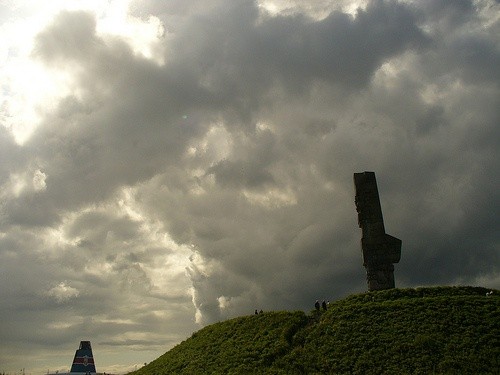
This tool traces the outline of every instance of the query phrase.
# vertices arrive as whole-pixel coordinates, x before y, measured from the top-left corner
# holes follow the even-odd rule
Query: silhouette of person
[[[326,311],[327,309],[327,305],[325,300],[323,300],[322,303],[322,309]]]
[[[320,311],[320,304],[318,300],[316,300],[315,305],[315,307],[316,311]]]

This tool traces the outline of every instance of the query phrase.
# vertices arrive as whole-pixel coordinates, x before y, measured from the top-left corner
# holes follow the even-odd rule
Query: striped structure
[[[96,370],[92,352],[91,344],[90,341],[81,341],[80,346],[78,350],[76,350],[75,356],[73,361],[70,373],[96,374]]]

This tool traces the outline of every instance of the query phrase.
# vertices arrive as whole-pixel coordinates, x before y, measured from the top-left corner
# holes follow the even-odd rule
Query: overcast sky
[[[500,289],[499,229],[500,131],[500,5],[498,0],[333,1],[329,0],[67,0],[63,1],[1,0],[0,13],[0,372],[24,369],[31,374],[68,370],[80,340],[91,340],[98,371],[124,372],[154,359],[205,325],[258,310],[311,310],[316,299],[337,299],[367,290],[354,199],[353,172],[376,172],[387,233],[402,239],[402,258],[394,267],[397,287],[433,285],[474,285]]]

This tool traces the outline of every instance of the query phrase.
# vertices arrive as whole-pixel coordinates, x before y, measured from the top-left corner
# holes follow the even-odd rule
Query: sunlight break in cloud
[[[60,0],[47,3],[37,2],[24,2],[7,4],[6,9],[11,18],[0,26],[0,80],[2,84],[0,95],[0,124],[10,130],[18,144],[24,144],[45,115],[56,109],[57,102],[71,92],[78,91],[73,81],[74,72],[70,66],[64,68],[50,69],[33,58],[33,41],[36,35],[48,25],[57,14],[63,10],[82,10],[90,12],[96,16],[96,32],[103,37],[110,36],[118,37],[130,45],[135,52],[148,59],[152,59],[161,65],[163,61],[158,49],[158,40],[164,33],[162,24],[157,17],[151,16],[145,20],[130,16],[127,11],[131,0],[97,1],[64,1]]]
[[[78,297],[79,293],[78,289],[72,287],[66,284],[66,282],[60,282],[58,285],[50,289],[47,293],[47,295],[55,299],[59,303],[67,302],[70,299]]]

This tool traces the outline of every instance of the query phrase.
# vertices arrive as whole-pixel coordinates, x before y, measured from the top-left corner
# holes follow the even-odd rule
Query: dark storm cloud
[[[60,103],[58,116],[46,120],[47,125],[32,138],[28,147],[37,147],[36,153],[46,160],[52,160],[44,170],[48,177],[44,203],[38,203],[40,213],[61,205],[71,206],[108,197],[116,187],[149,178],[159,171],[161,166],[177,160],[191,138],[204,133],[207,120],[222,116],[231,119],[234,114],[249,125],[254,121],[252,113],[268,103],[262,102],[276,78],[291,89],[298,88],[315,80],[325,80],[337,84],[349,83],[348,87],[366,84],[372,73],[383,60],[413,45],[417,46],[425,40],[409,10],[396,3],[375,2],[354,19],[338,12],[323,20],[316,22],[305,17],[266,17],[259,23],[257,6],[250,1],[238,1],[228,6],[218,5],[207,14],[199,15],[169,43],[166,58],[167,64],[164,68],[134,55],[128,46],[118,40],[104,40],[95,34],[95,22],[90,14],[83,12],[62,12],[50,27],[38,36],[35,53],[47,63],[56,67],[71,61],[70,68],[77,70],[79,97],[69,96]],[[216,175],[230,177],[224,170],[248,170],[250,179],[272,181],[271,176],[250,160],[246,166],[235,165],[233,161],[224,161],[214,168]],[[12,220],[22,220],[24,200],[12,210],[18,213]],[[377,33],[369,32],[376,25]],[[288,95],[297,93],[284,90]],[[182,122],[187,113],[190,118]]]
[[[95,36],[95,31],[96,23],[93,15],[82,11],[78,12],[72,12],[66,11],[59,14],[50,27],[38,35],[37,45],[33,51],[47,61],[54,61],[61,59],[66,62],[71,59],[78,63],[78,61],[87,61],[100,41]]]
[[[271,174],[266,170],[279,156],[276,151],[276,140],[274,136],[271,132],[264,132],[255,137],[251,137],[248,141],[254,143],[250,145],[246,144],[239,144],[236,148],[241,151],[237,156],[238,160],[232,160],[224,159],[218,162],[207,170],[207,174],[213,174],[218,184],[222,186],[240,186],[252,188],[257,188],[261,186],[271,185],[275,182]]]
[[[40,164],[47,176],[47,190],[39,194],[36,200],[28,194],[23,194],[8,204],[7,210],[12,211],[9,220],[13,223],[32,222],[38,225],[47,224],[56,220],[56,213],[60,208],[70,209],[90,203],[97,203],[109,197],[118,186],[131,185],[142,179],[149,178],[184,152],[185,142],[205,128],[194,113],[190,113],[189,103],[194,102],[203,106],[203,102],[207,102],[206,96],[187,70],[178,75],[176,70],[170,74],[146,59],[137,57],[125,43],[116,38],[106,41],[95,35],[95,22],[90,14],[83,12],[62,12],[52,25],[38,36],[34,54],[56,69],[65,69],[74,74],[77,81],[77,95],[71,95],[60,101],[57,112],[45,119],[45,123],[24,148],[37,155]],[[189,114],[189,120],[182,119],[184,114]],[[30,205],[32,212],[26,211]]]
[[[245,119],[272,121],[270,132],[256,130],[243,135],[226,123],[234,145],[227,156],[207,167],[208,174],[215,177],[215,185],[198,180],[192,182],[205,190],[201,196],[177,195],[171,202],[162,195],[156,199],[151,191],[145,193],[159,211],[176,239],[197,244],[214,276],[193,265],[192,274],[200,309],[215,320],[220,307],[216,298],[227,295],[238,299],[254,284],[266,290],[265,297],[253,295],[256,300],[270,305],[294,295],[328,294],[320,285],[331,285],[334,292],[363,286],[344,275],[357,267],[359,234],[348,218],[352,210],[352,172],[370,169],[376,170],[390,194],[384,207],[389,216],[404,217],[403,222],[394,221],[393,232],[409,239],[405,243],[408,261],[400,278],[410,283],[431,283],[453,282],[467,273],[470,281],[481,274],[496,274],[496,241],[490,226],[484,227],[487,240],[479,254],[465,237],[472,234],[464,228],[477,216],[492,216],[481,209],[463,212],[461,206],[480,202],[474,192],[478,189],[489,202],[496,197],[488,182],[496,169],[488,144],[495,143],[497,110],[489,91],[479,98],[475,87],[488,77],[487,86],[498,81],[492,69],[484,69],[479,74],[470,60],[457,58],[464,50],[463,41],[489,37],[480,33],[462,37],[461,28],[478,23],[476,9],[467,5],[457,8],[456,16],[443,27],[431,18],[421,19],[419,11],[394,2],[373,2],[354,18],[340,13],[333,13],[323,20],[315,21],[303,16],[264,18],[256,23],[250,11],[244,12],[251,22],[236,12],[228,23],[205,21],[190,31],[189,57],[210,67],[224,65],[224,69],[210,72],[211,83],[221,81],[220,75],[230,84],[234,69],[240,85],[210,85],[211,90],[234,88],[233,108],[241,109],[240,103],[249,104]],[[387,88],[373,75],[386,61],[397,61],[398,54],[407,56],[408,74],[400,73]],[[495,66],[496,52],[493,39],[468,50],[486,66]],[[242,196],[263,193],[262,199],[268,199],[273,188],[295,202],[291,208],[285,202],[267,202],[272,208],[257,205]],[[343,124],[318,137],[307,134],[308,124],[320,122],[323,116]],[[310,113],[291,118],[286,111],[295,111],[283,101],[298,96],[305,101],[299,111],[306,112],[316,109],[316,117]],[[434,84],[447,95],[432,102],[422,97],[423,90]],[[334,88],[338,85],[348,90],[366,88],[360,95],[350,93],[350,103]],[[459,108],[473,98],[467,110],[477,124],[464,121]],[[334,187],[330,193],[338,198],[328,206],[329,199],[319,194],[328,183]],[[409,269],[415,256],[425,260],[418,272]],[[310,94],[317,81],[332,88]],[[198,59],[191,49],[199,40],[203,42]],[[457,79],[470,86],[455,90],[452,86]],[[235,18],[241,31],[228,32]],[[212,47],[209,35],[216,35],[218,49]],[[269,82],[273,83],[274,97],[263,95],[270,90]],[[341,273],[346,287],[334,282]],[[206,63],[219,56],[226,57],[213,64]],[[165,193],[170,190],[165,180],[162,184]],[[443,31],[447,34],[433,36],[433,31]],[[330,100],[316,97],[322,94],[330,95]],[[420,31],[420,23],[432,32]],[[220,275],[225,272],[228,282],[224,283]],[[317,200],[305,199],[312,194]]]
[[[341,85],[345,91],[364,86],[382,61],[409,48],[417,48],[425,44],[426,38],[417,26],[415,18],[407,8],[396,3],[375,2],[354,18],[346,14],[335,12],[323,20],[316,21],[303,15],[270,17],[266,16],[260,17],[255,4],[249,1],[238,1],[216,7],[209,13],[198,16],[183,29],[173,43],[173,63],[197,72],[207,87],[225,107],[240,114],[242,120],[248,120],[253,110],[258,111],[257,106],[271,105],[265,95],[276,83],[285,86],[288,95],[298,95],[308,90],[310,84],[316,80]]]
[[[310,309],[315,299],[334,299],[366,289],[354,199],[353,173],[372,169],[377,175],[387,232],[403,240],[402,260],[396,267],[396,283],[400,286],[481,282],[498,288],[498,150],[499,128],[498,23],[487,9],[499,5],[486,1],[430,1],[416,2],[372,1],[352,15],[323,3],[321,7],[332,11],[319,18],[294,8],[273,16],[253,1],[219,1],[209,3],[201,1],[133,2],[131,12],[146,21],[151,13],[161,19],[165,32],[155,44],[164,61],[160,63],[136,53],[121,37],[99,34],[95,16],[85,12],[63,12],[37,37],[33,54],[47,66],[67,71],[74,80],[71,92],[45,114],[41,125],[23,146],[17,146],[2,132],[0,155],[9,162],[0,166],[2,185],[2,233],[0,248],[4,305],[2,314],[10,324],[2,327],[2,338],[25,338],[36,328],[53,343],[74,341],[76,331],[95,337],[104,345],[145,349],[190,333],[195,305],[197,322],[207,323],[259,309]]]

